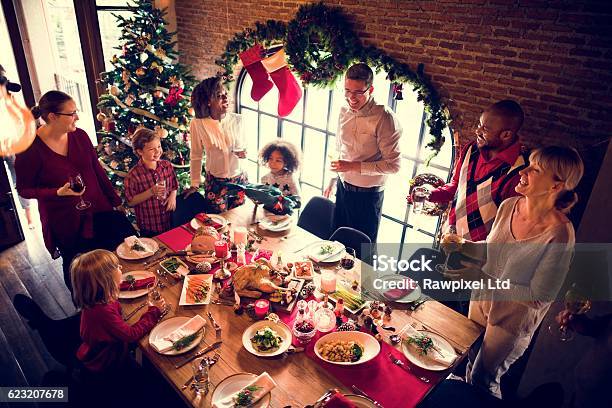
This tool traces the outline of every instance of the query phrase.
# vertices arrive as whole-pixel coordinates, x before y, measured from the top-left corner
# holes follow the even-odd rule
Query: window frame
[[[258,102],[255,108],[242,103],[242,92],[245,78],[249,74],[243,67],[237,76],[235,90],[235,104],[237,113],[242,114],[244,110],[250,111],[257,114],[257,150],[261,150],[261,115],[277,119],[276,138],[283,138],[283,126],[285,122],[301,126],[300,149],[304,152],[305,142],[305,132],[307,128],[325,134],[323,167],[324,166],[322,178],[320,187],[309,182],[303,180],[301,175],[299,180],[300,186],[305,185],[323,192],[326,186],[325,180],[329,178],[326,167],[328,163],[328,146],[330,137],[336,137],[336,133],[329,130],[334,99],[334,93],[332,89],[326,89],[329,91],[326,124],[324,129],[305,123],[309,92],[309,88],[303,88],[303,96],[300,102],[302,106],[302,114],[299,122],[292,119],[283,118],[277,115],[261,110]],[[432,238],[432,247],[436,246],[442,222],[442,217],[438,217],[434,233],[422,229],[409,222],[410,206],[407,204],[403,219],[398,219],[383,212],[382,217],[401,226],[402,230],[400,241],[399,257],[401,257],[402,248],[409,228]],[[416,152],[420,152],[423,146],[427,142],[426,125],[427,113],[424,109],[422,114],[417,143]],[[457,150],[451,147],[451,160],[448,168],[439,164],[429,163],[431,168],[447,172],[447,182],[451,179]],[[413,167],[409,180],[415,177],[418,167],[426,163],[426,157],[415,157],[402,153],[401,159],[410,161]],[[387,106],[396,113],[397,107],[397,102],[394,97],[392,84],[390,82],[387,102]],[[261,166],[258,161],[247,157],[247,162],[256,164],[258,181],[261,177]],[[452,144],[452,128],[445,129],[449,133],[448,138]]]

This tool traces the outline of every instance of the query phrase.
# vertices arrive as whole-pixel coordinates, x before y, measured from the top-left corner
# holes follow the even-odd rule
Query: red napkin
[[[195,217],[198,221],[202,222],[205,226],[211,226],[217,229],[222,227],[222,224],[220,224],[215,221],[211,218],[205,213],[200,213],[195,216]]]
[[[271,258],[273,254],[273,251],[265,249],[259,248],[255,256],[252,260],[253,262],[261,258],[263,258],[269,261]]]
[[[324,405],[325,408],[355,408],[358,407],[350,401],[340,392],[336,392]]]
[[[149,278],[138,279],[133,282],[133,284],[128,283],[127,281],[121,282],[120,286],[120,290],[123,291],[127,291],[143,289],[147,287],[150,283],[154,283],[156,278],[154,277],[147,277]]]
[[[400,299],[412,292],[414,289],[412,288],[413,284],[415,289],[416,287],[416,282],[415,282],[409,278],[405,278],[407,289],[391,289],[384,292],[384,296],[388,298],[388,299],[395,300]]]

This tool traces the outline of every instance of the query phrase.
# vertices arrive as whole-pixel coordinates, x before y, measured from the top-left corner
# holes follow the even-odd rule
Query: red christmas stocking
[[[263,60],[262,62],[279,91],[279,97],[278,112],[279,116],[284,117],[290,114],[302,97],[302,90],[292,73],[288,68],[285,56],[285,51],[282,49],[273,55]]]
[[[253,82],[251,93],[251,96],[254,101],[259,101],[274,85],[270,79],[268,73],[262,63],[261,64],[263,52],[261,44],[257,44],[249,49],[239,54],[239,56],[245,68],[251,77]]]

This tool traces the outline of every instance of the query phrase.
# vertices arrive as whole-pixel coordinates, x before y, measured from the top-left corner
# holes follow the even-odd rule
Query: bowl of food
[[[314,323],[310,320],[306,319],[299,322],[295,322],[293,326],[293,334],[298,340],[302,344],[308,344],[316,334],[317,330]]]
[[[264,357],[270,357],[282,354],[290,347],[292,340],[292,334],[290,328],[285,324],[281,322],[275,322],[268,320],[263,320],[257,322],[250,326],[244,331],[242,339],[244,347],[251,353],[257,356]]]
[[[186,276],[189,272],[189,267],[181,260],[177,257],[173,256],[160,262],[160,266],[165,272],[178,277],[178,275],[182,276]]]
[[[379,354],[381,348],[379,342],[372,336],[366,333],[357,331],[342,331],[330,333],[322,337],[315,343],[314,350],[316,355],[321,359],[332,364],[341,365],[355,365],[362,364],[371,360]]]

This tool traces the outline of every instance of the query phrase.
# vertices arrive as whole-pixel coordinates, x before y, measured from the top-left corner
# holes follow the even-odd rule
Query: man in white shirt
[[[348,104],[340,110],[337,137],[338,160],[331,162],[331,170],[339,173],[339,177],[333,178],[324,193],[325,197],[329,197],[335,183],[337,187],[336,196],[336,207],[334,217],[334,229],[343,226],[347,226],[360,230],[370,237],[371,241],[376,243],[384,196],[384,186],[388,174],[398,173],[401,163],[399,143],[402,131],[398,121],[393,112],[384,105],[376,104],[373,97],[373,72],[370,67],[363,63],[358,63],[348,69],[345,79],[345,98]]]

